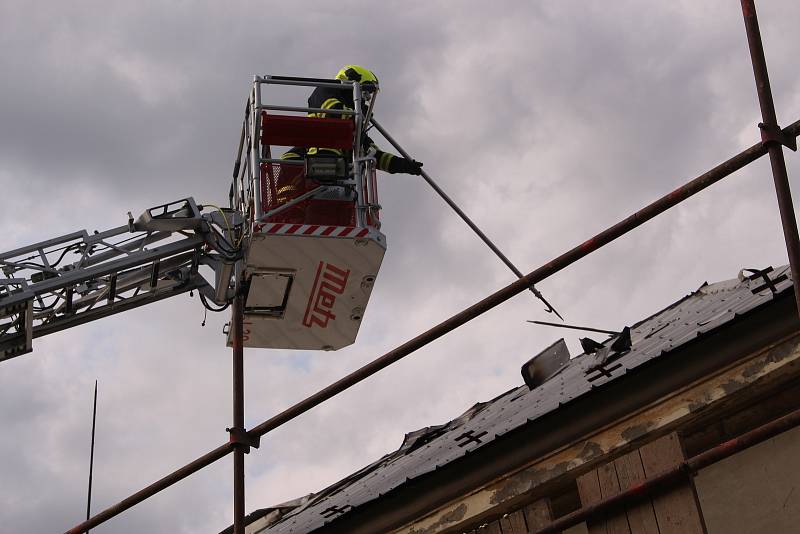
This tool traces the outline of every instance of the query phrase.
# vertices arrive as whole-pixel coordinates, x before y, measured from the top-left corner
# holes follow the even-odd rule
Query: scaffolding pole
[[[319,404],[354,385],[515,296],[527,290],[534,284],[540,282],[625,234],[765,155],[768,151],[764,143],[757,143],[612,226],[526,275],[449,318],[425,332],[269,419],[245,433],[245,440],[256,447],[260,437],[308,411]],[[233,451],[235,446],[230,442],[220,446],[181,468],[69,530],[66,534],[78,534],[105,522],[145,499],[178,482]],[[800,135],[800,119],[781,132],[793,139]],[[800,284],[795,283],[795,293]]]
[[[241,292],[237,290],[232,306],[232,317],[233,387],[233,428],[229,429],[231,440],[234,444],[233,457],[233,482],[234,508],[233,534],[245,534],[245,484],[244,461],[245,447],[240,441],[239,437],[245,433],[244,414],[244,372],[243,349],[243,306]]]
[[[548,306],[548,310],[557,313],[533,286],[538,283],[752,162],[764,155],[769,154],[793,282],[797,313],[800,314],[800,242],[782,146],[796,150],[796,139],[800,132],[800,120],[782,130],[778,125],[755,7],[754,0],[741,0],[743,14],[763,122],[759,124],[762,142],[751,147],[544,265],[524,276],[436,184],[424,171],[422,176],[507,266],[517,275],[519,279],[341,379],[248,431],[244,427],[243,310],[243,305],[238,285],[233,304],[233,428],[228,429],[230,437],[228,442],[69,530],[67,534],[82,533],[106,521],[229,454],[234,452],[234,534],[244,534],[245,524],[244,456],[251,446],[258,447],[260,437],[441,337],[525,290],[530,290]],[[410,157],[374,119],[376,127],[405,158]],[[727,454],[727,447],[723,446],[702,456],[712,458],[716,453]],[[665,474],[662,485],[676,479],[678,475]],[[660,484],[653,480],[654,488]]]
[[[712,448],[644,481],[633,486],[629,489],[565,515],[542,528],[530,531],[534,534],[554,534],[604,514],[615,512],[624,513],[624,510],[639,502],[652,497],[692,478],[698,471],[755,445],[779,435],[800,425],[800,409]]]
[[[757,17],[754,0],[741,0],[746,32],[763,122],[758,125],[761,130],[762,142],[767,146],[771,165],[785,241],[789,260],[792,279],[795,283],[795,294],[797,310],[800,315],[800,291],[797,286],[800,281],[800,249],[797,224],[793,206],[783,150],[784,145],[796,151],[796,138],[783,135],[778,124]]]
[[[523,274],[494,243],[466,214],[423,169],[419,174],[444,201],[512,272],[519,278],[523,278]],[[381,125],[374,117],[370,120],[374,126],[382,135],[400,154],[404,158],[409,160],[413,159]],[[562,320],[564,319],[560,314],[535,287],[531,285],[529,289],[533,294],[537,298],[544,304],[548,313],[553,313]]]

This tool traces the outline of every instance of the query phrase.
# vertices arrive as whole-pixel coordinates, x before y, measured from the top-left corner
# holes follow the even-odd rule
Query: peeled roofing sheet
[[[495,438],[524,425],[587,393],[592,389],[624,375],[629,371],[690,341],[773,299],[775,295],[791,289],[789,267],[784,265],[766,275],[773,281],[777,293],[766,287],[756,293],[752,291],[766,285],[762,277],[749,280],[741,275],[736,279],[704,286],[676,303],[631,328],[631,350],[605,366],[608,375],[590,369],[598,363],[593,355],[582,355],[574,359],[559,373],[531,392],[525,385],[513,389],[486,403],[476,405],[459,418],[439,427],[430,427],[427,433],[419,431],[409,435],[401,448],[317,494],[305,505],[292,512],[276,523],[257,532],[266,533],[307,533],[323,526],[359,506],[369,502],[415,478],[430,472],[492,442]]]

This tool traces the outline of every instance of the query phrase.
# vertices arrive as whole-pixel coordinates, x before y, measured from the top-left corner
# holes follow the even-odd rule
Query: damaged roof
[[[572,359],[545,382],[532,390],[524,384],[489,401],[476,404],[459,417],[443,425],[427,427],[407,434],[400,448],[327,488],[299,502],[295,508],[280,508],[280,513],[265,514],[248,527],[248,532],[266,534],[311,532],[411,481],[492,443],[496,438],[536,420],[598,387],[615,380],[645,363],[669,353],[675,349],[769,302],[792,287],[788,265],[777,269],[743,270],[736,279],[701,286],[698,290],[652,316],[630,327],[630,344],[617,342],[621,336],[612,336],[602,341],[602,347]],[[276,506],[264,510],[274,512]]]

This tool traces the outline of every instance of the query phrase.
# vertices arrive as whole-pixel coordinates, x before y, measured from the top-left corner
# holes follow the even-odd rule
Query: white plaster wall
[[[709,534],[763,533],[778,534],[800,533],[800,426],[726,459],[699,472],[695,480],[697,491]]]

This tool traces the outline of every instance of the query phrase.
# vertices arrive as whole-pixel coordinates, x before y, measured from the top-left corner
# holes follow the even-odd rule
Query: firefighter
[[[341,88],[317,87],[308,98],[308,107],[326,110],[354,109],[353,93],[349,86]],[[365,135],[361,142],[364,146],[375,150],[376,167],[380,170],[393,174],[398,173],[421,175],[423,163],[411,160],[387,152],[381,151],[369,137]],[[355,65],[347,65],[338,72],[336,79],[344,81],[354,81],[359,83],[365,88],[378,85],[378,80],[374,73],[363,67]],[[291,174],[285,179],[279,179],[277,185],[277,199],[281,205],[304,191],[304,177],[300,174]],[[315,155],[346,156],[343,150],[331,148],[317,147],[309,148],[293,147],[280,157],[284,160],[302,160],[307,155]],[[342,114],[319,112],[308,114],[312,117],[323,118],[341,118]],[[292,222],[299,222],[304,216],[298,205],[292,212]]]
[[[354,109],[353,95],[350,88],[337,89],[331,88],[316,88],[309,97],[308,102],[309,107],[334,110]],[[369,137],[364,137],[365,146],[376,149],[376,163],[378,169],[392,174],[397,173],[420,175],[423,164],[413,160],[409,160],[380,150]],[[336,74],[336,79],[344,81],[352,81],[357,82],[364,86],[378,86],[378,78],[372,71],[357,65],[346,65]],[[319,117],[341,117],[336,114],[327,114],[323,112],[313,115]],[[308,153],[313,154],[315,149],[310,149]],[[325,153],[332,149],[324,149]]]
[[[316,88],[308,98],[308,107],[329,110],[338,110],[347,109],[351,110],[355,107],[352,92],[349,87],[340,89],[324,87],[326,88]],[[387,152],[381,151],[369,137],[365,135],[364,146],[376,149],[376,164],[378,169],[392,174],[399,173],[417,175],[421,174],[423,164],[414,160],[409,160]],[[378,80],[374,73],[363,67],[355,65],[347,65],[338,72],[336,79],[344,81],[354,81],[366,86],[372,85],[377,86]],[[313,155],[317,154],[343,156],[343,151],[330,148],[311,148],[307,149],[296,147],[283,154],[282,159],[302,159],[306,154]],[[313,117],[330,118],[341,118],[340,114],[320,112],[309,114]]]

